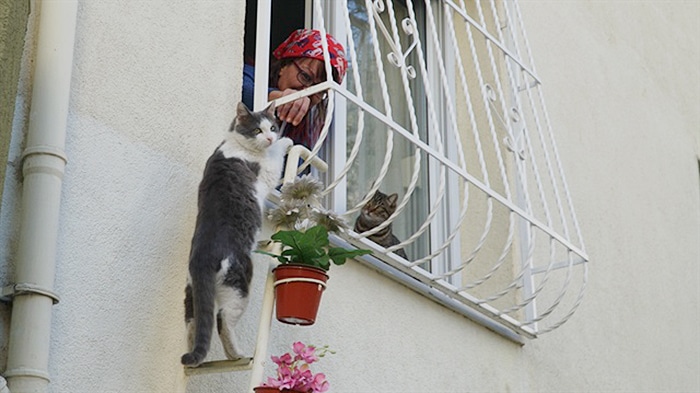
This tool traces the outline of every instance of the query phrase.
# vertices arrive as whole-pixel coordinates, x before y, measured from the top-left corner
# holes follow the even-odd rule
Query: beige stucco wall
[[[533,368],[533,375],[539,379],[532,389],[552,391],[559,386],[561,390],[690,392],[700,390],[699,298],[700,234],[700,191],[698,167],[700,128],[700,49],[700,3],[694,1],[572,2],[526,1],[522,6],[539,74],[543,80],[549,111],[591,260],[590,281],[584,304],[570,324],[527,347],[536,362],[528,362]]]
[[[29,1],[0,0],[0,163],[7,163],[11,130],[14,113],[19,73],[29,11]],[[1,197],[6,169],[6,165],[0,165],[0,199]]]
[[[52,392],[175,392],[184,390],[185,382],[181,367],[176,364],[184,346],[182,331],[182,303],[189,240],[196,210],[196,187],[206,158],[216,146],[232,118],[235,102],[239,99],[244,18],[242,1],[119,1],[79,2],[66,151],[69,161],[64,179],[55,289],[63,300],[54,308],[50,371]],[[17,228],[18,190],[13,178],[6,184],[2,213],[2,285],[10,284]],[[19,102],[29,102],[31,61],[23,70]],[[10,160],[19,157],[23,126],[15,124]],[[10,308],[3,306],[3,326]]]
[[[332,392],[420,392],[699,391],[700,349],[699,337],[700,188],[698,171],[700,108],[700,30],[700,2],[656,2],[525,1],[521,5],[533,52],[591,262],[589,288],[582,307],[564,327],[520,347],[355,262],[333,269],[316,326],[305,328],[272,325],[271,353],[279,353],[296,340],[331,345],[338,353],[320,362],[332,384]],[[66,151],[69,159],[64,185],[55,286],[63,301],[54,308],[51,354],[52,393],[126,392],[245,392],[248,373],[185,377],[178,361],[185,348],[182,303],[189,243],[196,210],[196,188],[205,161],[231,119],[233,106],[239,98],[243,29],[243,1],[102,0],[80,2]],[[3,195],[0,240],[2,271],[11,266],[15,223],[9,211],[17,210],[16,185]],[[256,292],[239,331],[244,350],[252,353],[260,294]],[[263,266],[258,262],[254,287],[260,290]],[[222,356],[217,343],[213,355]]]
[[[184,376],[177,362],[184,348],[182,303],[191,232],[196,208],[196,188],[205,160],[218,143],[233,116],[234,103],[239,99],[244,17],[242,1],[118,1],[80,2],[67,147],[69,161],[64,185],[63,226],[56,285],[66,306],[56,309],[52,351],[53,392],[131,391],[174,392],[184,391]]]

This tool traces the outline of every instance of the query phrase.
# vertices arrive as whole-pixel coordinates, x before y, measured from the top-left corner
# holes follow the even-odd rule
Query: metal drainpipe
[[[58,300],[53,291],[56,249],[62,181],[66,160],[64,153],[71,76],[78,0],[42,0],[40,6],[39,22],[31,105],[26,145],[22,160],[23,179],[19,242],[17,253],[14,292],[10,327],[7,369],[5,374],[10,390],[14,393],[38,393],[47,391],[49,382],[48,365],[50,342],[52,305]]]

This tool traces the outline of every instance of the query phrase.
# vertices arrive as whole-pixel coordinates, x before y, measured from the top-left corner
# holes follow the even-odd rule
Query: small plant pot
[[[275,290],[276,316],[277,320],[283,323],[297,325],[311,325],[315,322],[322,294],[325,289],[328,276],[324,270],[317,268],[303,265],[285,264],[272,269],[275,276]]]

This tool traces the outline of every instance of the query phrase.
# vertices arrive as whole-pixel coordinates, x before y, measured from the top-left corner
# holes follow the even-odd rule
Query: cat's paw
[[[240,354],[238,350],[237,350],[232,342],[231,343],[225,335],[223,338],[222,336],[222,342],[224,351],[226,358],[233,361],[238,360],[243,358],[244,356]]]
[[[231,361],[235,361],[240,360],[244,358],[244,356],[239,354],[230,354],[227,352],[225,352],[226,358]]]
[[[277,142],[281,149],[282,149],[286,152],[290,147],[294,145],[294,143],[290,138],[286,137],[282,137]]]
[[[184,366],[189,367],[197,367],[203,362],[204,358],[204,357],[197,354],[197,353],[192,352],[184,354],[181,358],[181,362]]]

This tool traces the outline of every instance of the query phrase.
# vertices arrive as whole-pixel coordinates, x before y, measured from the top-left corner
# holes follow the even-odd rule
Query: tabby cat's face
[[[371,200],[364,205],[361,213],[372,220],[382,221],[387,219],[390,215],[394,213],[396,209],[396,203],[398,195],[396,194],[387,195],[377,191]]]
[[[250,147],[258,150],[267,148],[279,139],[279,126],[274,113],[274,105],[272,104],[262,111],[258,112],[251,112],[244,104],[239,103],[237,110],[237,116],[229,132],[238,134],[241,138],[238,139]]]

